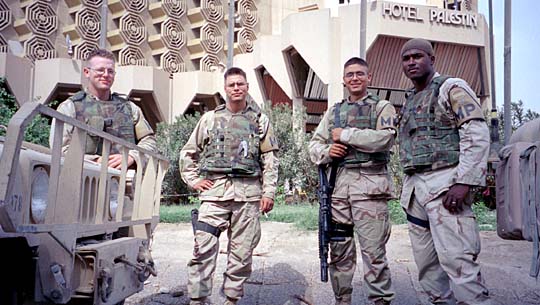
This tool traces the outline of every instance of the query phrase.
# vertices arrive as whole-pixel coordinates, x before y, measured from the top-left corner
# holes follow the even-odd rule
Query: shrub
[[[307,116],[304,110],[298,112],[293,114],[291,107],[284,104],[274,106],[265,108],[268,115],[273,126],[275,134],[280,146],[279,157],[279,167],[278,194],[289,191],[284,188],[288,184],[292,187],[302,191],[306,193],[308,201],[316,201],[316,190],[318,182],[318,178],[315,165],[310,160],[308,150],[308,146],[310,138],[298,125],[298,127],[292,122],[305,122]]]
[[[48,143],[50,131],[50,120],[38,114],[30,123],[26,128],[24,140],[30,142],[44,146],[49,148],[49,143]],[[0,125],[7,127],[10,119],[18,109],[14,96],[9,92],[4,79],[0,77]],[[6,132],[5,128],[0,128],[0,136],[5,136]]]
[[[189,203],[188,197],[194,192],[182,181],[179,170],[179,163],[180,151],[186,143],[200,118],[200,114],[196,113],[195,115],[183,115],[177,116],[172,124],[162,123],[158,124],[156,134],[158,151],[162,154],[169,160],[170,166],[164,178],[162,189],[162,193],[164,198],[163,202],[168,204],[173,203]]]

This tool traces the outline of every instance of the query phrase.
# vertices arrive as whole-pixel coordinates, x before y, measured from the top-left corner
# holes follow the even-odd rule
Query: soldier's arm
[[[327,110],[318,126],[313,134],[312,138],[309,144],[309,153],[311,161],[317,165],[322,164],[326,164],[332,162],[332,159],[329,155],[331,145],[329,143],[330,136],[329,131],[329,115],[334,112],[332,107]]]
[[[385,100],[381,100],[377,105],[376,112],[378,114],[376,130],[370,129],[346,128],[343,130],[340,136],[340,142],[351,146],[360,151],[368,153],[387,151],[391,149],[397,132],[395,127],[396,113],[394,106],[389,102]]]
[[[157,152],[157,147],[154,132],[150,125],[146,119],[141,109],[132,102],[130,102],[132,109],[133,120],[134,124],[135,136],[136,143],[138,147],[148,150],[152,152]],[[135,150],[130,150],[129,153],[130,156],[135,157],[139,153]]]
[[[277,153],[279,149],[277,141],[272,127],[267,116],[262,114],[259,121],[262,128],[260,147],[263,182],[262,196],[267,198],[274,199],[278,178],[278,172],[279,162]]]
[[[464,81],[460,80],[451,86],[448,91],[448,100],[453,111],[459,127],[460,145],[460,152],[459,163],[457,167],[457,175],[455,183],[481,186],[485,185],[485,178],[487,167],[487,160],[489,153],[490,138],[488,127],[484,119],[480,104],[474,96],[474,92],[470,88]]]
[[[58,106],[56,110],[61,113],[67,116],[74,118],[76,117],[75,108],[74,103],[69,99],[67,99]],[[64,124],[62,140],[62,152],[66,152],[71,140],[72,135],[73,131],[73,126],[66,124]],[[53,144],[54,136],[56,120],[57,119],[53,118],[51,128],[49,140],[49,145],[52,150]]]
[[[58,106],[56,110],[61,113],[72,118],[76,118],[76,113],[75,106],[72,100],[68,99],[63,102]],[[71,141],[74,128],[73,126],[68,124],[64,124],[62,140],[62,153],[66,153],[69,147]],[[51,126],[51,130],[49,139],[49,143],[51,150],[53,146],[55,125],[56,119],[53,118]],[[88,160],[95,161],[100,155],[85,155],[85,159]]]
[[[207,136],[207,119],[211,112],[206,112],[201,118],[194,129],[187,142],[180,152],[179,167],[182,179],[186,184],[192,188],[198,183],[203,180],[199,175],[199,163],[200,155],[203,150],[203,144]]]

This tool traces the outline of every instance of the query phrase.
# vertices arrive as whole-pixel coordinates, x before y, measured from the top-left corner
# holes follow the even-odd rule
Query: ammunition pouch
[[[191,212],[191,218],[192,226],[194,234],[196,234],[196,231],[203,231],[209,233],[218,238],[220,237],[221,231],[220,229],[209,224],[202,222],[198,221],[198,215],[199,213],[197,209],[193,209]]]

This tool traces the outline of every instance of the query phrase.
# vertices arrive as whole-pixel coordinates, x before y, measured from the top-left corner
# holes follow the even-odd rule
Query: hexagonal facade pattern
[[[185,65],[183,60],[180,54],[174,51],[170,50],[163,53],[160,57],[160,68],[170,73],[185,72]]]
[[[146,60],[144,55],[141,49],[137,47],[128,45],[120,50],[118,56],[119,60],[119,64],[123,66],[126,65],[146,65]]]
[[[212,22],[217,23],[223,19],[224,13],[224,9],[221,0],[201,0],[201,12],[206,20]]]
[[[8,51],[8,47],[7,42],[4,37],[3,37],[1,33],[0,36],[0,53],[4,53]]]
[[[241,52],[246,53],[253,52],[254,41],[256,40],[256,35],[254,31],[250,28],[243,28],[239,31],[238,36],[238,44],[241,51]]]
[[[24,42],[24,47],[26,56],[32,60],[39,60],[52,58],[56,58],[56,51],[52,42],[47,38],[38,36],[34,36]]]
[[[127,13],[120,18],[120,34],[122,38],[126,43],[130,44],[139,45],[146,40],[147,36],[147,30],[143,20],[139,15],[132,13]]]
[[[171,49],[175,49],[177,50],[181,48],[185,45],[186,41],[186,34],[179,20],[170,18],[169,18],[164,22],[162,23],[161,27],[161,31],[162,39],[167,48]]]
[[[148,6],[148,0],[122,0],[120,1],[125,8],[127,10],[134,13],[140,13],[144,11]]]
[[[254,1],[252,0],[239,0],[238,5],[238,13],[241,18],[241,22],[242,26],[247,27],[252,27],[252,28],[256,26],[258,22],[258,19],[257,8]]]
[[[26,17],[28,25],[31,29],[33,33],[47,36],[50,35],[56,31],[58,26],[58,18],[55,12],[49,3],[45,1],[36,1],[26,8]]]
[[[200,29],[201,33],[201,43],[203,48],[206,52],[216,54],[222,50],[224,45],[224,39],[219,27],[211,23],[207,23]]]
[[[203,56],[200,62],[200,70],[203,71],[212,71],[212,67],[219,65],[220,59],[218,56],[211,54],[205,54],[207,55]]]
[[[96,8],[96,9],[101,7],[103,3],[104,0],[82,0],[82,2],[85,6],[89,7]]]
[[[12,23],[12,15],[10,10],[4,0],[0,0],[0,30],[4,29]]]
[[[82,60],[86,60],[89,53],[94,50],[99,48],[98,44],[91,41],[83,41],[82,43],[75,46],[74,49],[74,58]]]
[[[168,16],[173,17],[179,18],[185,14],[187,10],[187,5],[185,0],[162,0],[162,4],[165,11]]]
[[[98,11],[90,7],[86,7],[77,12],[75,16],[76,31],[80,34],[79,35],[85,39],[94,40],[98,40],[100,36],[101,26],[101,19],[100,15]]]

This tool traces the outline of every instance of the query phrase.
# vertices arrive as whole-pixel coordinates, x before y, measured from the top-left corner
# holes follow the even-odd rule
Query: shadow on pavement
[[[258,305],[300,305],[313,304],[313,301],[308,299],[306,295],[306,289],[309,285],[304,274],[300,273],[290,265],[285,263],[278,263],[276,264],[253,271],[252,275],[248,280],[245,287],[245,297],[239,303],[239,305],[257,304]]]

